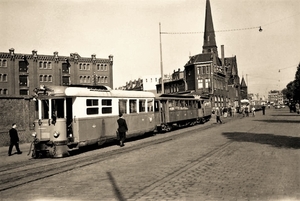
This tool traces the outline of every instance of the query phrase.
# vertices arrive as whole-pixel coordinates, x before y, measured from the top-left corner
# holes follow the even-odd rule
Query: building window
[[[7,82],[7,74],[0,74],[0,82]]]
[[[90,64],[87,64],[87,70],[90,70]]]
[[[27,65],[25,61],[19,61],[19,72],[27,73],[28,67],[27,69]]]
[[[8,94],[8,90],[7,89],[3,89],[2,92],[3,95],[7,95]]]
[[[203,80],[202,79],[198,79],[198,89],[202,89],[203,87]]]
[[[7,67],[7,60],[3,60],[2,63],[2,67]]]
[[[209,66],[206,66],[206,74],[209,74]]]
[[[62,72],[65,73],[69,73],[69,67],[67,63],[62,63]]]
[[[63,76],[62,79],[62,83],[63,81],[62,85],[69,85],[70,83],[70,81],[69,76]]]
[[[202,74],[205,74],[205,66],[203,66],[202,69]]]
[[[20,95],[28,95],[28,90],[21,89],[20,91]]]
[[[47,63],[47,68],[50,69],[52,69],[52,63],[50,62]]]
[[[20,75],[19,78],[19,86],[27,86],[27,76],[23,75]]]
[[[209,88],[210,79],[208,78],[206,78],[205,81],[205,88]]]
[[[52,75],[49,75],[48,78],[48,82],[52,82]]]

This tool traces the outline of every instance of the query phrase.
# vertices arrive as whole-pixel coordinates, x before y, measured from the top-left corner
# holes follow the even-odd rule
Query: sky
[[[169,74],[178,69],[184,70],[184,66],[191,56],[202,53],[206,0],[53,0],[49,1],[39,0],[0,0],[0,52],[8,52],[10,48],[14,48],[16,53],[30,54],[33,50],[37,50],[38,54],[51,55],[57,50],[60,56],[67,56],[76,52],[83,57],[90,57],[93,53],[98,58],[106,58],[110,55],[114,55],[114,88],[125,85],[128,81],[140,78],[145,75],[156,75],[161,74],[161,61],[164,74]],[[294,80],[297,67],[300,61],[300,0],[210,0],[212,15],[219,54],[221,58],[221,45],[224,45],[225,57],[236,56],[239,74],[240,78],[244,77],[248,86],[248,92],[266,96],[269,90],[282,90],[289,82]],[[197,32],[193,34],[159,34],[159,22],[161,26],[161,32],[178,33]],[[162,54],[160,54],[160,43],[162,48]],[[263,31],[259,31],[260,25]]]

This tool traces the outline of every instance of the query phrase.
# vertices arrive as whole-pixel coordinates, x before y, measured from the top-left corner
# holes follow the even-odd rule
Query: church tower
[[[212,52],[218,55],[217,47],[215,37],[215,33],[213,25],[212,15],[211,12],[210,1],[208,0],[206,0],[206,8],[205,21],[204,36],[204,40],[202,53],[212,53]]]

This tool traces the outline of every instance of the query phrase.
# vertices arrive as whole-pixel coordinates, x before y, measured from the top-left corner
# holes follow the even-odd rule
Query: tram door
[[[66,118],[67,133],[67,137],[73,137],[71,138],[75,137],[73,135],[73,129],[72,125],[73,121],[72,103],[73,103],[72,98],[66,98],[66,116],[67,120]]]

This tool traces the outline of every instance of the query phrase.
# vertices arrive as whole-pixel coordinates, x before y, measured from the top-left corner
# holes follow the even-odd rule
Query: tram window
[[[96,99],[87,99],[86,102],[86,106],[98,106],[98,100]]]
[[[64,99],[52,99],[52,116],[54,116],[58,118],[64,118]]]
[[[98,106],[99,104],[99,103],[98,99],[87,99],[86,102],[86,106],[88,106],[88,107],[86,111],[87,111],[87,115],[99,114],[99,108],[94,106]]]
[[[98,114],[99,114],[99,108],[87,108],[87,115]]]
[[[145,112],[145,106],[146,100],[139,100],[139,112]]]
[[[102,102],[103,107],[104,105],[107,106],[111,106],[112,104],[112,100],[110,99],[103,99]]]
[[[127,100],[119,100],[119,113],[126,114],[127,112],[126,113],[127,109]]]
[[[201,106],[201,101],[198,101],[198,107],[200,110]]]
[[[102,114],[108,114],[112,113],[112,100],[110,99],[103,99],[102,102]]]
[[[154,110],[153,105],[153,100],[149,99],[148,101],[147,99],[147,104],[148,112],[153,112],[153,108]]]
[[[155,101],[154,107],[154,111],[157,112],[158,112],[161,106],[159,105],[161,105],[159,101]]]
[[[130,108],[130,113],[137,113],[137,101],[135,100],[131,100],[133,99],[129,100]]]
[[[40,108],[42,112],[42,119],[48,119],[49,117],[49,100],[42,100],[42,108]]]

